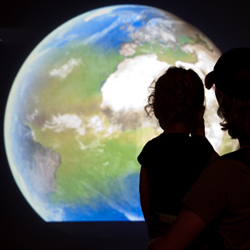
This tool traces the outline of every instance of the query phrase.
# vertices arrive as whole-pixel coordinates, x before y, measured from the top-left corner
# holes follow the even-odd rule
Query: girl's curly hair
[[[186,122],[191,122],[194,117],[198,112],[204,103],[204,89],[203,84],[200,78],[193,70],[189,69],[187,70],[183,68],[171,67],[156,81],[151,84],[152,92],[148,98],[148,103],[145,107],[145,110],[148,116],[152,116],[152,112],[158,120],[161,127],[164,129],[165,124],[183,121]]]

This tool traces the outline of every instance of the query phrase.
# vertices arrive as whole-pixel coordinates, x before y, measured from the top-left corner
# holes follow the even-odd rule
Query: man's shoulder
[[[249,149],[239,150],[229,153],[219,157],[209,164],[207,168],[205,168],[202,174],[207,177],[210,176],[212,180],[214,178],[224,180],[227,175],[227,177],[231,176],[233,178],[235,177],[233,176],[245,174],[250,175],[250,160],[248,152],[250,153],[250,147]]]
[[[233,152],[228,153],[222,156],[221,156],[214,161],[214,163],[218,163],[220,164],[226,161],[226,162],[230,162],[231,161],[234,166],[235,161],[239,163],[237,164],[243,163],[245,165],[250,166],[250,147],[246,147],[248,148],[242,148],[237,150]]]

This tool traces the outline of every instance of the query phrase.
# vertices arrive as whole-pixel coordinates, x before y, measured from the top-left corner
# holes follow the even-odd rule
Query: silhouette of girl
[[[203,116],[205,108],[204,105],[204,89],[202,81],[196,73],[191,69],[187,70],[183,68],[171,67],[154,83],[152,93],[148,98],[148,105],[144,108],[149,116],[154,114],[164,132],[147,143],[138,157],[138,160],[141,165],[140,182],[140,197],[142,209],[147,226],[150,239],[161,236],[167,232],[184,205],[182,200],[209,162],[218,156],[209,142],[205,137]]]

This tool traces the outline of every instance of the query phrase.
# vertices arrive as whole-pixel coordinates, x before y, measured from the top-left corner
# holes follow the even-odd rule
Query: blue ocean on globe
[[[192,68],[202,77],[211,70],[220,53],[214,44],[201,32],[181,19],[165,11],[153,7],[138,5],[118,5],[96,9],[76,17],[63,24],[46,37],[32,52],[25,61],[14,81],[8,100],[5,116],[5,144],[10,167],[14,178],[24,197],[38,214],[46,221],[134,221],[143,220],[139,194],[139,180],[140,166],[136,158],[146,142],[162,132],[154,119],[146,117],[144,110],[150,90],[150,85],[169,67],[173,65]],[[209,110],[213,111],[215,102],[207,92],[207,134],[215,148],[219,148],[224,135],[220,132],[214,134],[216,123],[210,117]]]

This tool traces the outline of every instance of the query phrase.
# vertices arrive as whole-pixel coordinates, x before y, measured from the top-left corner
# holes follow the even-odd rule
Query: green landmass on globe
[[[50,34],[37,46],[24,63],[15,80],[8,101],[5,120],[5,140],[9,163],[15,180],[26,199],[40,216],[47,221],[106,221],[143,220],[138,191],[140,166],[137,161],[137,156],[146,142],[161,132],[155,120],[146,117],[143,108],[146,103],[150,84],[172,65],[181,66],[194,69],[202,79],[213,67],[220,54],[215,45],[201,32],[179,18],[165,11],[151,7],[139,5],[117,5],[91,11],[77,17],[60,26]],[[219,119],[215,116],[217,108],[213,90],[206,91],[207,109],[205,116],[207,136],[217,150],[222,153],[224,133],[219,129]]]

